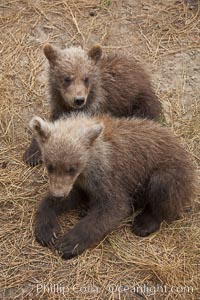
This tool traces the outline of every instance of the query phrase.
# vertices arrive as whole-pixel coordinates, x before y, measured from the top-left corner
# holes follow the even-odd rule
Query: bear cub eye
[[[55,169],[52,164],[49,164],[47,167],[47,171],[50,173],[52,173]]]
[[[87,86],[89,83],[89,79],[90,78],[86,77],[84,79],[84,84]]]
[[[71,176],[75,175],[76,171],[77,171],[76,167],[72,166],[68,167],[65,169],[65,171],[66,173]]]
[[[64,82],[66,86],[69,86],[71,84],[72,80],[70,77],[66,76],[64,78]]]

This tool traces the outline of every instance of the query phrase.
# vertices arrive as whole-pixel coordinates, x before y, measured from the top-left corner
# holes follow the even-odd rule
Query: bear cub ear
[[[103,124],[99,123],[92,125],[87,131],[86,133],[86,137],[89,142],[90,145],[99,137],[102,132],[104,127]]]
[[[40,142],[44,142],[49,138],[50,134],[50,127],[48,123],[41,118],[37,116],[33,117],[29,124],[30,128],[35,132],[36,136]]]
[[[58,49],[50,44],[46,43],[43,47],[43,50],[46,57],[49,61],[50,62],[54,64],[56,62],[58,55]]]
[[[94,44],[90,50],[89,49],[88,56],[96,62],[102,57],[102,49],[100,45],[98,44]]]

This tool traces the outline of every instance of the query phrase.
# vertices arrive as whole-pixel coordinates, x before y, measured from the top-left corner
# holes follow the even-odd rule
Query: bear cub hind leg
[[[176,184],[176,178],[178,181],[178,175],[175,170],[168,170],[167,172],[163,170],[157,171],[151,176],[144,193],[141,196],[141,198],[137,199],[138,203],[136,201],[136,207],[142,203],[143,211],[136,216],[134,220],[132,230],[136,235],[144,237],[158,230],[163,220],[167,220],[171,219],[172,215],[177,217],[177,207],[172,203],[171,195],[175,196],[174,197],[174,202],[178,192]]]
[[[162,220],[157,216],[153,214],[153,213],[150,206],[148,205],[147,205],[142,212],[137,215],[134,220],[132,229],[135,234],[139,236],[145,237],[158,230],[159,230]]]

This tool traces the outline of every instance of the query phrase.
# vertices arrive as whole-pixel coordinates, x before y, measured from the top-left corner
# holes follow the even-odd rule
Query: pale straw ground
[[[48,117],[48,105],[45,93],[46,76],[44,70],[45,59],[41,48],[45,42],[51,42],[61,47],[80,44],[87,49],[94,42],[101,43],[105,52],[120,51],[130,54],[140,61],[151,74],[156,91],[162,102],[166,119],[165,126],[169,126],[186,146],[198,170],[200,161],[200,32],[198,4],[193,10],[186,7],[182,1],[143,1],[125,0],[121,1],[67,0],[44,1],[36,0],[1,0],[0,6],[1,14],[1,27],[0,44],[1,48],[0,101],[0,184],[0,299],[131,299],[188,299],[199,300],[200,296],[198,289],[200,285],[200,220],[198,195],[194,198],[192,207],[187,209],[182,218],[169,225],[164,223],[160,231],[146,238],[137,237],[131,233],[131,222],[125,222],[94,249],[90,249],[78,258],[64,262],[54,251],[40,246],[35,240],[33,232],[34,216],[38,203],[47,190],[47,177],[43,166],[30,168],[21,161],[23,153],[30,139],[28,123],[33,114]],[[63,230],[72,227],[78,219],[77,213],[61,217]]]

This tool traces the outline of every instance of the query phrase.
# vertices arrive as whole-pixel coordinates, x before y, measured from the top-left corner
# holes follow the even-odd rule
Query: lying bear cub
[[[193,166],[187,153],[170,132],[152,121],[139,119],[113,118],[107,115],[92,117],[79,113],[66,118],[60,119],[53,123],[45,121],[38,117],[34,117],[30,122],[30,126],[35,133],[42,152],[42,157],[48,173],[49,181],[49,193],[41,202],[36,214],[35,231],[36,239],[43,245],[50,247],[53,243],[63,258],[69,259],[80,254],[85,250],[99,242],[123,220],[133,213],[133,208],[142,210],[135,218],[133,222],[133,232],[140,236],[146,236],[158,230],[163,220],[170,221],[178,217],[186,204],[190,201],[193,194],[195,174]],[[61,237],[57,237],[59,233],[59,226],[57,217],[61,212],[78,207],[83,201],[88,201],[88,207],[87,214],[68,232]]]

